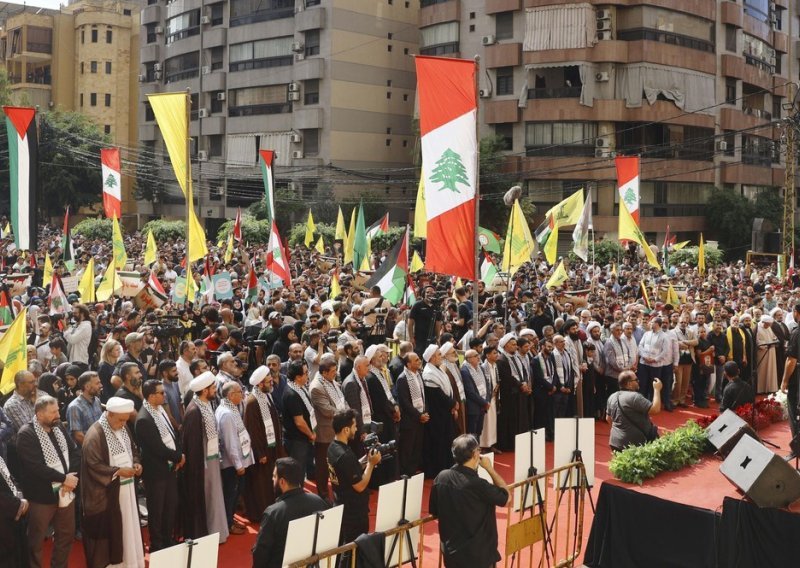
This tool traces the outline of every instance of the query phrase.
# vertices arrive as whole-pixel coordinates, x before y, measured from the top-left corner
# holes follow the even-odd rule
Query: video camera
[[[394,455],[397,451],[397,444],[396,440],[391,440],[385,443],[381,443],[378,436],[383,430],[383,423],[379,422],[365,423],[364,428],[368,433],[363,442],[368,454],[374,450],[380,453],[383,459]]]
[[[167,340],[174,337],[182,337],[186,332],[185,328],[181,325],[179,316],[163,316],[154,323],[149,325],[154,337],[160,340]]]

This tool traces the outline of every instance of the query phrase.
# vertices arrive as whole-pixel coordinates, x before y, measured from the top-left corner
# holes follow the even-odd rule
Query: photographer
[[[88,308],[82,304],[76,304],[73,308],[73,316],[70,322],[71,326],[63,332],[63,336],[68,345],[69,356],[69,360],[74,363],[82,363],[88,365],[90,361],[89,347],[92,339],[93,325]]]
[[[368,455],[365,470],[348,444],[358,433],[355,410],[350,409],[335,412],[332,423],[335,437],[328,450],[327,458],[330,477],[334,491],[335,505],[344,505],[340,543],[352,542],[360,535],[369,532],[369,493],[368,486],[375,466],[381,462],[381,453],[373,449]]]
[[[414,350],[421,358],[428,345],[435,342],[435,338],[438,337],[442,325],[441,298],[437,297],[436,289],[429,284],[424,290],[424,296],[412,306],[408,318],[408,335],[414,346]]]

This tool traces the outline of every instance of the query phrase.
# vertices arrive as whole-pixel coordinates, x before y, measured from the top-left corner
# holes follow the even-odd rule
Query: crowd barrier
[[[509,491],[520,493],[519,499],[512,499],[505,509],[506,520],[505,545],[500,552],[505,567],[523,566],[545,568],[566,568],[574,566],[582,552],[584,511],[587,487],[583,462],[574,462],[509,485]],[[425,567],[425,538],[437,542],[437,566],[441,568],[443,561],[437,535],[425,533],[425,525],[438,520],[435,516],[429,515],[412,522],[384,531],[386,542],[396,541],[398,548],[396,560],[393,565],[411,564],[411,559],[405,543],[411,541],[408,537],[418,531],[416,566]],[[333,549],[327,550],[289,565],[289,568],[317,567],[322,568],[337,568],[338,557],[346,554],[350,556],[345,568],[356,568],[358,556],[358,546],[352,542]],[[529,508],[514,505],[528,502],[527,496],[531,496]]]

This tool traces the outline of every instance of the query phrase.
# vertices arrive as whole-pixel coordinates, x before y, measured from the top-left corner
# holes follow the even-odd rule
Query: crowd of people
[[[479,451],[513,452],[515,435],[539,427],[551,442],[555,418],[581,416],[611,423],[610,446],[617,451],[658,436],[648,415],[690,405],[736,407],[760,393],[788,390],[791,407],[797,407],[796,361],[800,352],[800,282],[778,279],[769,267],[749,267],[740,262],[710,268],[704,276],[685,264],[658,274],[632,254],[606,267],[570,264],[568,281],[555,290],[545,288],[552,270],[538,257],[506,281],[478,282],[476,305],[471,282],[457,287],[451,278],[422,272],[412,275],[419,299],[410,304],[391,305],[376,287],[364,289],[364,279],[341,263],[338,246],[322,254],[300,246],[291,251],[292,282],[274,285],[269,278],[249,298],[245,279],[252,265],[262,275],[266,253],[260,245],[241,246],[227,263],[217,247],[190,271],[201,289],[202,278],[226,270],[232,277],[233,297],[219,300],[208,293],[184,304],[142,309],[126,296],[88,304],[71,292],[68,313],[51,313],[47,289],[41,286],[45,251],[53,260],[62,258],[59,231],[44,226],[34,260],[8,252],[3,262],[8,273],[32,273],[31,284],[12,299],[14,307],[28,306],[28,369],[17,372],[0,411],[0,537],[6,560],[41,566],[44,540],[53,534],[52,566],[65,566],[76,536],[81,538],[88,566],[145,566],[140,525],[147,524],[150,553],[184,540],[218,533],[220,544],[247,531],[242,520],[262,524],[253,552],[256,566],[279,566],[286,537],[275,525],[337,503],[345,506],[341,540],[349,542],[368,530],[369,491],[400,476],[421,472],[437,481],[440,504],[461,484],[473,483],[467,471],[485,465]],[[149,267],[143,261],[144,240],[138,233],[124,237],[131,269],[157,279],[170,299],[186,250],[182,241],[159,242],[159,258]],[[98,283],[112,255],[110,242],[76,238],[74,267],[56,261],[56,274],[79,276],[94,257]],[[658,293],[671,284],[680,300],[670,305]],[[489,502],[504,503],[500,476],[495,493],[485,492]],[[308,478],[319,495],[309,497],[301,489]],[[796,412],[789,412],[792,434],[798,434]],[[342,293],[330,297],[334,273]],[[371,264],[377,269],[385,252],[376,251]]]

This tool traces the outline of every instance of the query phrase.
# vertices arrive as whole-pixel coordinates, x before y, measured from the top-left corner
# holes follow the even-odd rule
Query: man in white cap
[[[439,348],[435,343],[427,346],[423,354],[423,359],[426,363],[422,375],[425,390],[424,395],[426,406],[430,419],[425,425],[426,429],[424,440],[423,467],[426,478],[435,478],[438,473],[450,467],[454,462],[449,450],[456,435],[456,420],[458,409],[458,393],[454,393],[450,381],[445,372],[440,369],[443,358]]]
[[[449,379],[453,395],[458,404],[458,411],[456,417],[456,437],[466,432],[466,394],[458,365],[458,357],[453,343],[448,341],[442,344],[439,349],[442,356],[442,363],[440,367],[445,373]]]
[[[106,411],[97,422],[90,427],[84,439],[81,467],[81,500],[83,511],[82,532],[87,564],[90,568],[101,568],[111,565],[145,568],[134,478],[142,475],[142,468],[126,427],[131,414],[135,412],[133,401],[113,396],[106,404]]]
[[[756,365],[757,379],[755,392],[759,394],[766,393],[772,393],[776,391],[778,387],[778,381],[776,351],[775,348],[778,343],[778,338],[772,330],[772,324],[775,322],[771,316],[764,314],[760,319],[756,334],[757,356]]]
[[[401,419],[399,423],[398,456],[400,474],[411,476],[416,474],[422,462],[424,433],[425,425],[430,419],[426,406],[424,385],[421,373],[422,361],[420,357],[410,349],[410,342],[409,348],[402,356],[404,369],[397,379],[396,384],[398,403],[401,409]]]
[[[246,474],[247,478],[244,495],[247,518],[254,522],[259,522],[265,509],[275,502],[273,476],[276,460],[286,455],[283,447],[281,422],[277,406],[273,398],[273,376],[267,366],[260,366],[252,374],[249,381],[253,388],[245,403],[244,424],[250,436],[254,462],[253,466],[247,468]]]
[[[521,423],[527,421],[527,411],[523,421],[521,415],[521,398],[531,392],[522,365],[516,356],[517,348],[516,336],[512,333],[508,333],[501,338],[498,343],[500,354],[497,364],[499,387],[499,406],[497,419],[498,433],[497,447],[503,451],[513,451],[515,436],[528,428]],[[527,396],[523,399],[527,402]]]
[[[186,458],[182,488],[183,537],[194,539],[218,532],[221,544],[226,542],[229,534],[223,495],[220,466],[219,437],[214,411],[211,402],[216,396],[216,378],[209,370],[192,379],[190,388],[194,395],[186,410],[182,428],[182,447]]]

